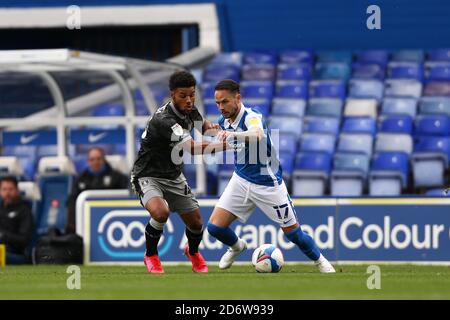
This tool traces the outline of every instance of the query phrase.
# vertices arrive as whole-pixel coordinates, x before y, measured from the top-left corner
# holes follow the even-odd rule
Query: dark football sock
[[[157,255],[158,253],[157,246],[163,230],[159,230],[153,227],[149,222],[146,227],[145,229],[146,249],[146,255],[148,256]]]
[[[202,229],[197,231],[198,230],[191,231],[190,229],[186,228],[186,234],[188,241],[189,250],[189,254],[192,255],[198,252],[198,248],[203,236],[203,227]]]

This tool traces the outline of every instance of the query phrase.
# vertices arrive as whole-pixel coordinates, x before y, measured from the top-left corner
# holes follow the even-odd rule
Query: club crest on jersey
[[[183,134],[183,129],[178,123],[174,125],[171,128],[174,134],[178,136],[184,135]]]

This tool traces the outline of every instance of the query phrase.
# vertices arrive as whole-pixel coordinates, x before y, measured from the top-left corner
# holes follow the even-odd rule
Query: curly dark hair
[[[193,75],[189,72],[184,70],[179,70],[181,71],[177,71],[172,74],[169,80],[169,89],[172,91],[178,88],[187,88],[191,87],[196,86],[196,81]]]

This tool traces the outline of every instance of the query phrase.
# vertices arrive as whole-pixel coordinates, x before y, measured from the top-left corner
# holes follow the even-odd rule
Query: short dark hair
[[[178,88],[187,88],[191,87],[196,86],[196,80],[194,76],[189,72],[184,70],[179,70],[181,71],[177,71],[172,74],[169,80],[169,87],[170,91],[172,91]]]
[[[9,182],[14,184],[17,189],[18,185],[18,181],[16,177],[12,176],[5,176],[0,179],[0,184],[4,182]]]
[[[239,93],[240,93],[240,85],[236,82],[233,80],[229,79],[225,79],[216,84],[215,89],[216,90],[227,90],[234,94]]]

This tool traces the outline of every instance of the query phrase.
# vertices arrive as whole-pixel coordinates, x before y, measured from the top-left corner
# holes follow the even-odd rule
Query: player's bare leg
[[[152,197],[145,205],[145,207],[150,214],[151,218],[145,229],[146,247],[146,252],[144,256],[144,262],[146,266],[149,273],[164,273],[158,254],[157,246],[160,238],[163,231],[164,226],[169,216],[170,212],[166,202],[163,198],[159,197]]]
[[[237,237],[237,235],[228,227],[232,222],[238,218],[235,215],[228,211],[224,209],[219,207],[215,207],[208,224],[208,232],[213,236],[222,242],[230,247],[227,251],[222,257],[219,263],[219,269],[226,269],[230,267],[234,262],[237,256],[238,256],[247,249],[247,245],[245,241]]]
[[[188,241],[188,245],[185,247],[184,252],[192,264],[192,270],[195,272],[204,273],[208,272],[208,268],[205,260],[201,254],[198,250],[198,248],[203,236],[203,222],[200,213],[199,208],[194,210],[180,215],[182,219],[186,226],[186,231],[185,231]]]
[[[322,273],[335,273],[335,269],[327,259],[322,255],[311,237],[302,231],[299,224],[297,223],[291,226],[281,228],[289,240],[294,243],[300,248],[302,252],[312,260]]]

